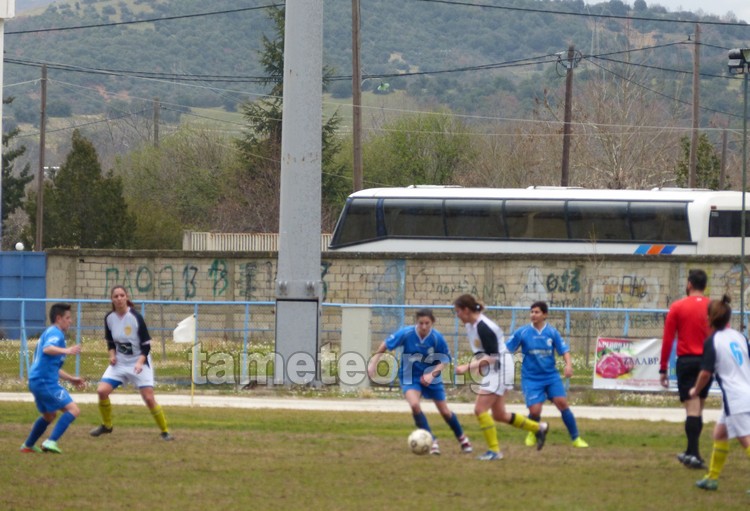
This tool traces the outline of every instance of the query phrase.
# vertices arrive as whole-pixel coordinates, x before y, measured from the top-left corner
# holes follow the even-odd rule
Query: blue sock
[[[56,442],[64,433],[67,429],[70,424],[74,421],[76,417],[71,413],[66,411],[62,415],[57,422],[49,439]]]
[[[570,408],[569,408],[561,412],[562,419],[569,433],[572,440],[575,440],[579,435],[576,420]]]
[[[449,419],[446,419],[446,423],[450,426],[457,439],[463,436],[463,430],[454,412]]]
[[[32,447],[45,432],[50,423],[48,423],[41,415],[35,422],[32,427],[30,434],[24,443],[28,447]]]
[[[426,417],[423,412],[413,415],[415,424],[416,424],[417,428],[424,429],[428,431],[432,434],[431,430]]]

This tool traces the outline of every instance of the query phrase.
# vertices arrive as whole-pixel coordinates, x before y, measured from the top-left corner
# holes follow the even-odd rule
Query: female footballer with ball
[[[455,313],[460,321],[465,324],[469,343],[474,355],[470,363],[459,365],[456,369],[457,374],[473,373],[478,371],[482,378],[474,408],[479,424],[488,446],[488,451],[478,459],[488,461],[502,459],[496,428],[495,421],[500,421],[535,434],[538,451],[543,447],[549,427],[545,422],[537,422],[517,414],[506,412],[504,394],[513,384],[512,376],[506,376],[507,363],[512,370],[512,360],[506,360],[507,350],[503,341],[504,336],[501,328],[483,314],[484,307],[470,294],[465,294],[458,297],[454,302]]]
[[[410,407],[417,427],[432,433],[426,417],[421,408],[420,401],[422,396],[432,400],[443,418],[451,428],[464,453],[472,452],[471,443],[464,433],[456,415],[448,408],[441,373],[445,364],[449,363],[450,357],[448,346],[442,334],[433,328],[435,319],[431,309],[422,309],[416,312],[416,326],[405,327],[390,336],[382,343],[368,364],[368,375],[373,379],[377,374],[377,368],[381,355],[387,350],[396,350],[399,346],[403,348],[398,374],[400,383],[404,396]],[[434,435],[430,453],[436,455],[440,454],[439,445]]]
[[[174,440],[168,430],[165,415],[160,405],[156,402],[153,389],[154,377],[150,356],[151,338],[144,319],[134,308],[133,303],[129,300],[127,292],[123,286],[116,286],[111,290],[112,310],[105,318],[105,336],[108,347],[110,364],[102,377],[97,389],[102,424],[90,432],[91,436],[97,437],[103,434],[111,433],[113,429],[111,405],[109,396],[116,387],[129,382],[138,387],[143,400],[151,412],[161,431],[161,438],[165,440]]]

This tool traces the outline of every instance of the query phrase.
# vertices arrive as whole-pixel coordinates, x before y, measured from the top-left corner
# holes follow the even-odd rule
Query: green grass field
[[[171,407],[166,410],[176,442],[162,442],[146,407],[115,406],[115,433],[94,440],[87,431],[97,423],[98,414],[95,405],[82,405],[82,414],[59,443],[65,454],[22,454],[17,451],[37,414],[32,403],[0,403],[0,430],[2,510],[52,509],[109,510],[286,509],[292,510],[413,509],[659,510],[747,509],[750,503],[748,471],[750,462],[734,442],[717,492],[708,493],[691,487],[704,472],[685,469],[674,458],[684,445],[681,424],[634,421],[578,421],[591,449],[572,449],[557,414],[551,418],[552,431],[543,451],[523,447],[524,433],[504,425],[498,426],[505,460],[487,463],[460,453],[446,425],[434,414],[428,415],[444,451],[440,457],[416,456],[409,452],[405,441],[413,426],[407,413],[351,413],[187,408]],[[474,417],[460,417],[478,452],[484,445]],[[709,425],[701,441],[706,456],[711,446]]]

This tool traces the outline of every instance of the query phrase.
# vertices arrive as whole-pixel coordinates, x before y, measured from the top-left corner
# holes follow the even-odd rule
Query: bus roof
[[[418,185],[407,187],[375,188],[362,190],[349,195],[353,198],[433,198],[438,199],[453,198],[480,199],[503,198],[526,199],[551,199],[568,200],[572,199],[595,200],[612,200],[687,201],[725,199],[739,199],[742,195],[737,191],[719,191],[671,188],[644,190],[622,190],[552,187],[504,188],[468,188],[452,186]]]

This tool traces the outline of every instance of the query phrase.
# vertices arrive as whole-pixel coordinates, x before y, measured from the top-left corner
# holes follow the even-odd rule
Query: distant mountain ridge
[[[16,0],[16,13],[17,15],[25,12],[39,7],[43,7],[55,2],[57,0]]]
[[[166,115],[192,107],[236,108],[237,104],[267,92],[258,82],[263,75],[258,59],[263,37],[272,37],[270,20],[261,8],[269,0],[127,0],[17,0],[17,12],[44,9],[38,14],[17,17],[6,24],[5,84],[30,83],[12,90],[16,100],[7,111],[19,122],[33,122],[38,116],[38,90],[39,64],[46,61],[50,78],[49,115],[117,113],[143,109],[156,96],[166,104]],[[429,104],[443,104],[459,112],[480,113],[486,101],[500,93],[514,101],[502,100],[509,114],[527,116],[545,90],[560,88],[560,76],[553,57],[573,43],[584,55],[623,52],[616,58],[647,63],[654,68],[690,70],[692,44],[676,45],[665,51],[640,51],[643,47],[685,42],[695,20],[719,20],[714,16],[698,16],[690,12],[669,13],[662,7],[650,8],[644,0],[636,0],[633,8],[619,0],[586,6],[582,0],[506,0],[492,9],[414,0],[370,0],[362,5],[362,63],[366,89],[375,90],[383,81]],[[351,94],[351,3],[338,0],[325,0],[324,59],[335,70],[330,92],[342,98]],[[708,75],[725,75],[726,48],[750,40],[749,25],[704,25],[702,72]],[[680,99],[688,99],[690,77],[672,73],[657,77]],[[105,26],[113,22],[245,9],[241,12],[131,25]],[[721,111],[731,107],[736,100],[707,82],[706,105]],[[13,34],[39,29],[95,24],[103,27],[53,32]],[[581,67],[578,80],[585,82],[591,69]],[[630,15],[655,21],[619,19]],[[682,23],[657,21],[678,18]],[[406,73],[418,73],[408,77],[397,76]]]

